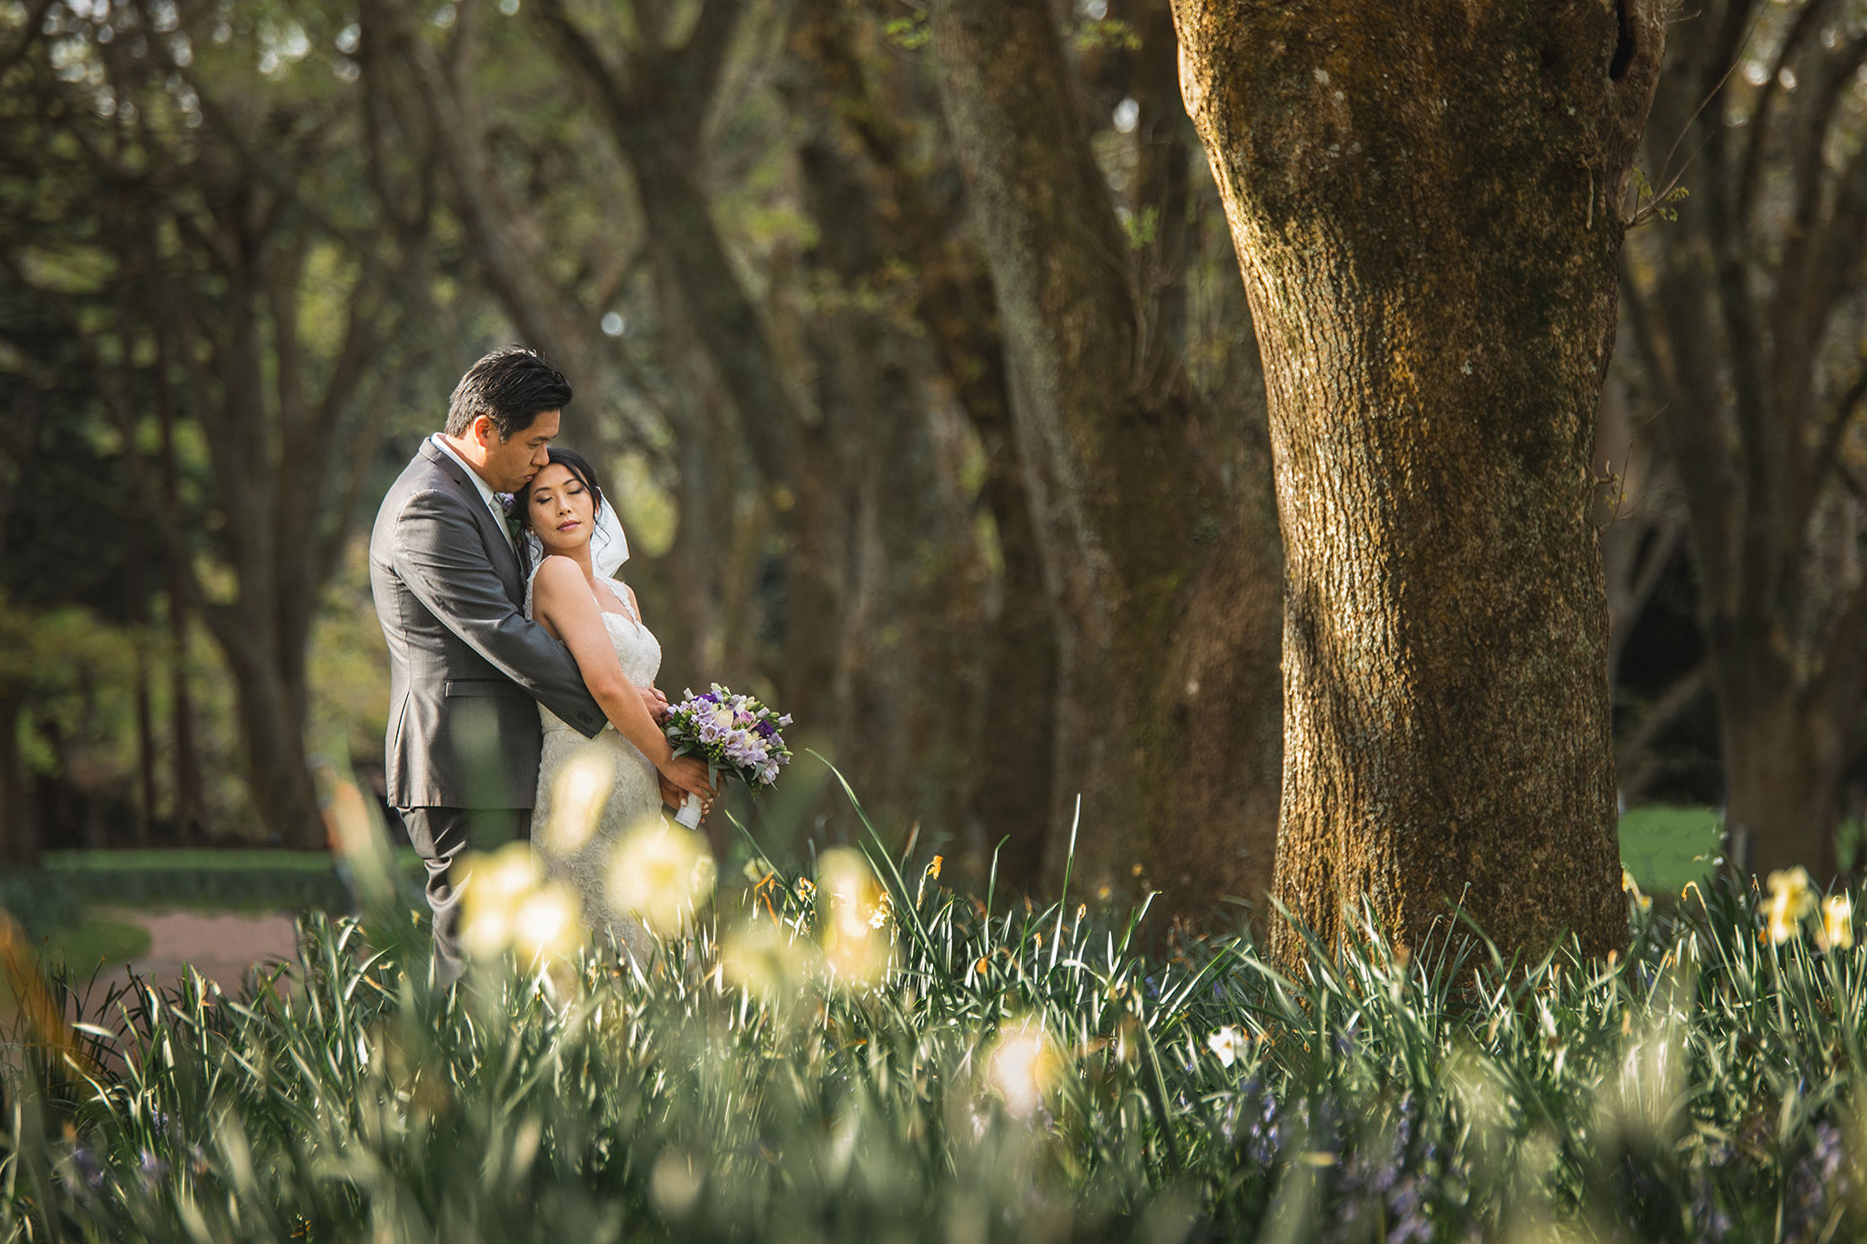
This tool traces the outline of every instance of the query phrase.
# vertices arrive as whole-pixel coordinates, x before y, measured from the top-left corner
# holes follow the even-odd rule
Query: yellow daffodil
[[[1799,867],[1771,872],[1766,882],[1770,897],[1767,911],[1769,940],[1775,944],[1781,944],[1798,936],[1802,919],[1814,911],[1816,903],[1810,878],[1805,868]]]
[[[720,952],[720,963],[724,982],[745,990],[760,1001],[771,1004],[797,996],[817,972],[818,953],[814,944],[799,936],[790,928],[767,919],[755,919],[729,933],[723,941]]]
[[[825,964],[836,981],[855,987],[872,986],[885,978],[894,961],[894,943],[885,926],[888,922],[888,896],[861,853],[845,847],[825,851],[818,864],[818,925],[822,939]]]
[[[1643,893],[1631,873],[1623,868],[1622,885],[1622,890],[1631,897],[1639,909],[1643,911],[1650,910],[1652,905],[1652,899]]]
[[[658,934],[678,934],[710,899],[716,882],[716,868],[709,848],[701,836],[656,817],[649,819],[625,836],[615,848],[607,881],[607,899],[620,912],[635,915]]]
[[[511,920],[512,944],[522,963],[533,967],[570,958],[584,941],[584,932],[578,917],[578,902],[571,890],[562,883],[552,882],[540,886],[524,896],[513,909]]]
[[[1852,904],[1850,895],[1844,892],[1830,896],[1822,902],[1823,927],[1817,939],[1824,950],[1846,949],[1851,948],[1854,942],[1852,923]]]
[[[527,842],[513,842],[490,854],[468,855],[461,864],[462,946],[471,958],[491,958],[502,953],[513,943],[514,917],[520,905],[543,881],[543,869]]]

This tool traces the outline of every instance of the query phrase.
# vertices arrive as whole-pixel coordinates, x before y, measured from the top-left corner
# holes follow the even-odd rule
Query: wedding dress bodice
[[[615,844],[628,832],[659,816],[663,805],[653,763],[610,724],[589,740],[540,704],[543,743],[532,825],[532,841],[549,874],[571,883],[581,898],[586,925],[599,933],[605,932],[639,961],[647,952],[650,940],[641,925],[606,901],[605,890]],[[597,582],[626,613],[603,608],[602,619],[625,676],[636,687],[652,686],[659,669],[661,649],[656,637],[640,622],[623,587],[604,577]],[[583,837],[584,825],[571,834],[553,822],[553,797],[560,773],[574,760],[581,764],[596,761],[613,775],[614,783],[593,830]],[[526,585],[525,613],[532,617],[534,570]]]

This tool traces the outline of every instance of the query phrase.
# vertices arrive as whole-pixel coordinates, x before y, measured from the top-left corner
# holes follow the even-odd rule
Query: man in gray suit
[[[382,501],[370,545],[372,592],[391,658],[391,700],[387,738],[387,797],[399,811],[427,871],[427,897],[433,912],[436,981],[447,984],[460,976],[459,898],[450,869],[463,852],[529,836],[542,742],[537,702],[589,737],[606,724],[568,649],[522,612],[529,558],[524,541],[508,520],[496,494],[521,492],[544,465],[572,391],[565,378],[533,351],[516,348],[489,353],[465,374],[451,398],[446,431],[427,440]]]

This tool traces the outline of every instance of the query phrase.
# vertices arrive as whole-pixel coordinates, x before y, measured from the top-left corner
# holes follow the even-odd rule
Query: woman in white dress
[[[658,673],[662,649],[642,622],[634,593],[625,584],[597,572],[590,550],[604,502],[593,469],[579,454],[552,447],[550,459],[513,503],[519,518],[543,548],[527,586],[526,612],[569,647],[590,691],[608,717],[609,727],[588,740],[541,705],[543,744],[533,822],[533,841],[549,871],[571,882],[581,894],[589,927],[609,930],[639,955],[641,930],[604,900],[604,880],[614,843],[629,830],[661,814],[664,782],[676,799],[692,791],[709,810],[716,793],[701,759],[675,756],[644,697]],[[588,823],[570,826],[553,821],[560,777],[573,762],[613,776],[613,784],[590,833]],[[586,821],[580,811],[564,820]]]

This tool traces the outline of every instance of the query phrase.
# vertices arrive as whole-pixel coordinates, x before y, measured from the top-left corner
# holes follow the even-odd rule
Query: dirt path
[[[121,1029],[120,1015],[106,1014],[100,1004],[113,987],[125,985],[131,974],[161,989],[177,985],[190,965],[230,995],[237,995],[249,969],[291,959],[295,950],[294,918],[288,914],[210,914],[186,911],[159,913],[103,909],[95,915],[144,926],[151,934],[150,952],[128,966],[111,964],[99,972],[93,989],[80,989],[80,1005],[87,1015],[68,1014],[114,1029]],[[14,1000],[0,980],[0,1032],[14,1032],[17,1018]]]
[[[113,917],[143,925],[151,934],[150,953],[131,965],[136,974],[158,984],[169,984],[179,979],[190,964],[205,977],[218,983],[224,992],[235,994],[248,967],[291,959],[295,949],[294,919],[288,914],[208,914],[182,911],[158,914],[138,913],[113,913]]]

